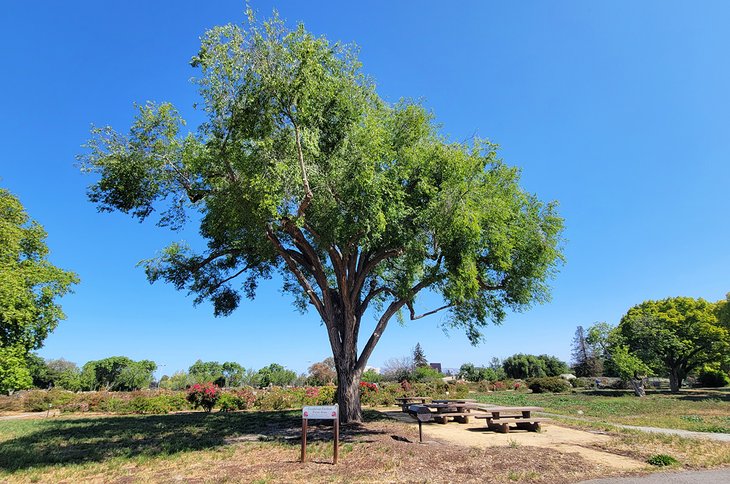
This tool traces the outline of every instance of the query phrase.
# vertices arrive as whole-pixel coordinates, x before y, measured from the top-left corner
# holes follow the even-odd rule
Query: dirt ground
[[[564,427],[549,422],[543,423],[541,432],[531,432],[523,430],[517,430],[504,434],[487,430],[483,419],[464,424],[451,422],[447,424],[429,423],[423,425],[424,441],[445,442],[479,448],[514,446],[528,446],[546,448],[567,453],[577,453],[591,463],[624,471],[636,471],[647,470],[649,466],[643,462],[627,457],[603,451],[595,447],[612,439],[610,436],[596,432],[591,432]],[[398,410],[386,411],[387,415],[399,421],[417,426],[413,419]]]

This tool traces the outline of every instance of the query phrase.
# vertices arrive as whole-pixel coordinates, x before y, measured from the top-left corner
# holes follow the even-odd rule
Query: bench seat
[[[518,429],[523,429],[533,431],[539,431],[541,422],[549,421],[552,419],[546,418],[524,417],[505,417],[495,418],[491,415],[487,416],[479,415],[474,418],[485,418],[487,429],[494,430],[504,433],[508,433],[510,428],[510,424],[512,424]]]

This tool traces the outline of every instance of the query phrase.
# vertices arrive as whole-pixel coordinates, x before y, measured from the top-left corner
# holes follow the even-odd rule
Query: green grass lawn
[[[693,392],[688,391],[675,395],[660,393],[649,394],[644,398],[639,398],[625,392],[583,392],[568,394],[539,394],[504,392],[495,392],[477,395],[477,400],[481,402],[502,405],[532,405],[544,407],[546,412],[589,419],[598,422],[680,429],[704,432],[717,432],[730,433],[730,392],[724,391]]]

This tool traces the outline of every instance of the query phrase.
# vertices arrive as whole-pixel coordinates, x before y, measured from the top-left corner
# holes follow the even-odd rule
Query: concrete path
[[[671,435],[676,435],[681,437],[713,440],[726,442],[730,442],[730,434],[726,433],[699,432],[680,429],[672,429],[652,427],[626,425],[609,422],[604,422],[619,428],[643,431],[643,432],[656,433]],[[542,412],[539,414],[555,417],[565,418],[571,420],[590,422],[598,422],[595,420],[571,416]]]
[[[645,476],[620,478],[607,478],[583,481],[583,484],[709,484],[726,483],[730,482],[730,468],[705,471],[669,472],[659,472]]]

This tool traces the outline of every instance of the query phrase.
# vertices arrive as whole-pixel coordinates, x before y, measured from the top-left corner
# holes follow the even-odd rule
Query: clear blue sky
[[[493,356],[504,357],[517,352],[548,353],[568,359],[575,326],[601,321],[615,323],[629,307],[644,300],[683,295],[717,300],[730,290],[730,162],[730,2],[630,1],[606,2],[398,2],[317,2],[253,1],[253,7],[266,17],[274,5],[289,22],[303,21],[309,30],[335,40],[359,43],[365,71],[376,78],[380,95],[393,102],[402,97],[423,98],[443,125],[443,132],[458,141],[476,133],[500,144],[505,161],[523,168],[523,185],[544,200],[558,199],[566,221],[567,263],[553,283],[553,302],[509,317],[503,326],[486,328],[486,343],[472,348],[462,333],[442,334],[439,315],[403,326],[391,323],[369,363],[379,367],[387,358],[404,356],[420,341],[429,360],[454,368],[464,362],[485,363]],[[0,18],[2,57],[0,124],[0,185],[18,196],[31,215],[47,228],[53,263],[78,272],[82,282],[62,303],[68,317],[48,339],[40,354],[45,357],[64,357],[78,363],[118,354],[156,360],[163,374],[186,368],[196,359],[233,360],[255,369],[275,361],[299,371],[330,354],[325,333],[315,314],[298,315],[275,281],[262,285],[256,302],[245,302],[233,316],[215,320],[208,304],[193,308],[191,298],[161,283],[150,287],[137,263],[179,236],[120,214],[99,214],[84,194],[90,181],[73,166],[92,123],[127,130],[135,102],[171,100],[188,119],[200,119],[191,106],[197,98],[188,61],[197,52],[198,38],[209,26],[242,20],[244,7],[241,1],[133,1],[4,2]]]

